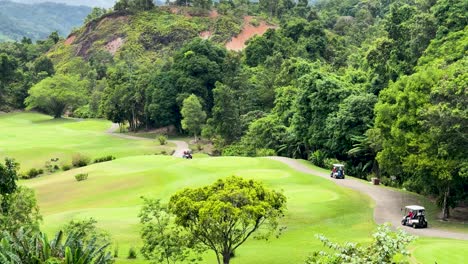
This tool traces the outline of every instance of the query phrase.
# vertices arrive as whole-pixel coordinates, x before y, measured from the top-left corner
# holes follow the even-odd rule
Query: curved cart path
[[[322,177],[333,181],[338,185],[353,189],[368,195],[375,201],[374,216],[375,221],[379,224],[389,222],[395,227],[401,226],[402,212],[400,211],[405,205],[418,204],[417,200],[413,195],[396,191],[385,187],[372,185],[372,184],[355,179],[350,178],[342,179],[337,179],[331,178],[329,174],[306,166],[293,159],[277,156],[268,158],[279,161],[288,165],[292,168],[298,171]],[[410,227],[402,227],[406,232],[419,236],[436,237],[457,239],[464,240],[468,240],[468,233],[462,233],[454,232],[433,228],[430,227],[430,221],[429,223],[429,228],[423,229],[414,229]]]
[[[119,129],[119,125],[115,123],[113,123],[110,128],[105,132],[111,135],[122,138],[136,140],[152,140],[154,139],[147,138],[128,135],[120,133],[114,133]],[[173,143],[176,145],[175,151],[172,155],[172,156],[177,157],[182,157],[183,155],[183,151],[188,149],[189,147],[187,143],[183,141],[172,140],[168,140],[168,142]]]
[[[284,157],[273,156],[269,158],[283,163],[298,171],[316,176],[319,176],[335,182],[338,185],[356,190],[369,196],[375,201],[374,216],[375,221],[379,224],[389,222],[395,227],[401,226],[400,222],[402,215],[401,208],[407,205],[414,204],[418,204],[416,197],[410,194],[397,191],[380,186],[376,186],[366,182],[351,178],[341,179],[330,178],[329,174],[304,165],[296,160]],[[429,222],[429,227],[425,229],[414,229],[410,227],[402,227],[406,232],[419,236],[446,238],[468,240],[468,233],[461,233],[432,228]],[[118,133],[114,133],[119,127],[115,122],[107,132],[107,133],[118,137],[136,140],[152,140],[147,138],[132,136]],[[168,140],[176,145],[176,149],[172,156],[178,157],[182,157],[183,151],[188,149],[188,144],[183,141]]]

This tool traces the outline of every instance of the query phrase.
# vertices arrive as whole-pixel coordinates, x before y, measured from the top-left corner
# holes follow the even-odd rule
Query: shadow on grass
[[[64,118],[52,118],[48,119],[45,119],[32,121],[32,123],[37,124],[62,124],[73,123],[81,121],[80,119]]]

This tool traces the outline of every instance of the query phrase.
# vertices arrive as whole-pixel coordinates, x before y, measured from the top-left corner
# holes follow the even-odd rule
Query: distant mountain
[[[51,32],[56,31],[62,36],[67,36],[74,27],[80,27],[85,17],[91,12],[91,8],[86,6],[71,6],[63,4],[52,3],[26,4],[0,0],[0,41],[20,40],[21,38],[26,37],[36,40],[46,38]]]
[[[35,4],[47,2],[59,3],[76,6],[102,7],[109,8],[113,6],[116,1],[117,0],[13,0],[11,1],[26,4]]]

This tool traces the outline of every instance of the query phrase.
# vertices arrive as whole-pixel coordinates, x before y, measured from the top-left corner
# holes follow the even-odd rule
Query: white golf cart
[[[330,177],[338,179],[343,179],[345,178],[344,165],[342,164],[333,164],[333,168],[332,166]]]
[[[427,228],[428,224],[426,219],[425,216],[425,208],[421,206],[415,205],[410,205],[405,207],[405,215],[402,220],[401,223],[402,225],[411,226],[414,228]]]

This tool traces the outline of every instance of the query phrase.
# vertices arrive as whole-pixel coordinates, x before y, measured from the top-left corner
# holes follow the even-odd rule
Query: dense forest
[[[63,4],[48,3],[28,4],[24,4],[2,0],[0,3],[0,41],[20,41],[24,36],[33,40],[33,41],[46,38],[52,31],[57,31],[60,36],[66,36],[75,27],[81,26],[85,17],[91,12],[91,8],[83,6],[70,6]]]
[[[339,161],[347,164],[347,174],[362,178],[378,177],[386,185],[400,187],[436,198],[447,218],[450,208],[467,199],[468,189],[467,133],[468,127],[467,67],[468,35],[468,2],[461,0],[323,0],[310,5],[306,0],[260,0],[257,4],[242,0],[214,3],[205,0],[175,1],[173,6],[156,7],[150,0],[119,0],[112,10],[94,9],[83,28],[75,30],[65,41],[55,34],[35,43],[25,37],[21,42],[0,44],[0,110],[33,109],[59,117],[63,115],[85,118],[105,118],[128,127],[133,131],[173,126],[181,133],[189,133],[213,141],[217,155],[263,156],[276,155],[307,159],[319,166],[326,167]],[[265,23],[271,26],[263,35],[250,38],[242,51],[226,50],[225,43],[238,34],[247,23],[256,26]]]

